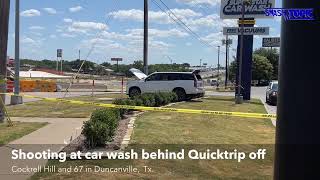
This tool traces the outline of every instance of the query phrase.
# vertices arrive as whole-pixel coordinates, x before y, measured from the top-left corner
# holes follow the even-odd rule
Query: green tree
[[[266,48],[261,48],[256,50],[255,49],[254,54],[255,54],[266,57],[272,65],[273,66],[273,70],[272,79],[278,79],[278,75],[279,59],[279,53],[277,49],[271,49],[273,50]]]
[[[259,80],[257,81],[264,80],[271,80],[273,76],[273,67],[272,65],[266,57],[255,54],[253,55],[252,74],[252,80]],[[238,73],[237,63],[236,61],[232,61],[229,68],[230,78],[230,80],[235,80],[236,76],[237,72]]]
[[[142,71],[143,71],[144,67],[143,66],[143,61],[134,61],[133,66],[132,64],[133,68],[134,68],[138,69]]]
[[[260,80],[271,80],[273,75],[273,67],[272,65],[266,57],[255,54],[253,56],[252,79],[254,80],[258,80],[260,83]]]
[[[236,80],[237,68],[237,61],[235,60],[231,62],[229,68],[229,77],[231,81],[235,81]]]
[[[101,64],[103,66],[108,68],[112,66],[111,65],[109,62],[105,62]]]

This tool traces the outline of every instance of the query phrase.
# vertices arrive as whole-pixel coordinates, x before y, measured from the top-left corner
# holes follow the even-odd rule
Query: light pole
[[[241,79],[242,74],[242,70],[243,52],[243,48],[244,30],[244,21],[245,9],[245,5],[250,3],[249,0],[243,0],[242,3],[242,9],[241,26],[240,44],[239,63],[238,80],[238,85],[237,89],[238,93],[236,96],[235,103],[238,104],[242,104],[243,102],[243,97],[241,93],[242,83],[241,84],[242,78]]]
[[[11,103],[12,105],[21,104],[23,103],[22,96],[19,96],[20,90],[20,82],[19,78],[20,66],[20,0],[16,0],[15,3],[16,3],[15,10],[15,67],[14,86],[14,94],[15,95],[11,96]]]
[[[218,46],[218,66],[217,64],[218,72],[218,81],[217,86],[219,86],[219,82],[220,72],[220,46]]]
[[[143,50],[144,66],[144,72],[147,76],[148,74],[148,0],[144,0],[144,41]]]
[[[228,35],[226,35],[226,39],[225,43],[226,47],[226,62],[225,77],[225,88],[227,88],[228,82],[228,76],[229,72],[227,71],[229,71],[228,66],[229,50],[229,46],[230,42],[229,43]]]

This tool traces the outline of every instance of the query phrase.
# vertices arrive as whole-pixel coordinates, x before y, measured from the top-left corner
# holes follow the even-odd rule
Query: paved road
[[[56,98],[63,98],[65,94],[65,92],[27,92],[22,94],[37,96],[41,97]],[[74,97],[87,95],[91,95],[93,93],[86,91],[88,92],[68,92],[66,96],[67,97]],[[37,101],[42,99],[30,98],[23,98],[23,101],[26,102],[32,102]],[[10,96],[7,95],[5,104],[8,105],[10,104]],[[100,94],[115,93],[113,92],[94,92],[95,95]]]
[[[268,113],[272,114],[276,114],[277,111],[277,107],[275,106],[266,104],[265,100],[266,94],[266,87],[252,87],[252,96],[253,98],[257,98],[261,99],[261,101],[265,104],[266,110],[267,108]]]

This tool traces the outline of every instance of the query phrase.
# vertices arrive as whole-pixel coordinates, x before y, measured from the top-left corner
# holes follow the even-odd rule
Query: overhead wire
[[[85,59],[84,59],[79,68],[77,72],[73,77],[73,80],[75,80],[80,73],[81,70],[84,65],[88,60],[89,57],[92,53],[95,48],[98,41],[96,40],[91,45],[91,47],[88,52]],[[103,34],[103,33],[107,28],[112,18],[112,14],[109,14],[104,24],[107,25],[103,28],[102,28],[100,32],[97,32],[96,37],[96,39],[99,39]],[[69,90],[72,86],[72,82],[70,82],[68,88],[67,87],[66,92],[63,97],[64,98],[66,97],[69,91]],[[114,10],[116,10],[118,6],[118,0],[114,0],[115,2],[115,6]]]
[[[194,37],[200,41],[204,44],[210,47],[214,47],[212,45],[203,40],[202,40],[201,36],[200,36],[195,32],[184,22],[165,4],[162,0],[159,0],[165,7],[168,11],[165,12],[168,12],[169,10],[169,13],[170,18],[172,18],[172,16],[170,16],[171,13],[176,19],[177,21],[178,19],[179,24],[183,26],[184,28],[185,26],[184,30],[185,29],[189,32],[194,35]],[[156,0],[152,0],[154,1]]]
[[[89,57],[92,53],[95,48],[98,42],[97,40],[92,43],[90,48],[88,52],[80,66],[78,70],[72,78],[72,80],[69,84],[69,85],[66,89],[66,91],[63,96],[62,98],[65,99],[69,92],[69,90],[72,86],[73,85],[73,81],[79,76],[80,72],[84,65],[88,60]],[[107,25],[101,29],[100,32],[97,32],[95,37],[97,37],[94,39],[100,39],[103,34],[103,33],[107,28],[112,18],[112,14],[109,14],[104,24]],[[117,9],[119,1],[118,0],[113,0],[115,1],[115,5],[114,12]],[[59,107],[60,102],[58,102],[55,107]],[[80,58],[79,60],[81,61]]]
[[[202,37],[195,32],[184,22],[176,14],[161,0],[159,0],[161,3],[167,10],[166,10],[163,8],[161,6],[156,0],[152,0],[152,1],[159,9],[165,13],[177,24],[189,34],[193,36],[195,39],[199,40],[201,44],[210,48],[218,48],[203,40]],[[225,52],[221,51],[219,51],[223,54],[225,54]],[[172,17],[173,16],[175,17]]]

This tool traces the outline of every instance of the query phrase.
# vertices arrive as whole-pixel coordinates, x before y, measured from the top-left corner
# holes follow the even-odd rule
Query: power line
[[[175,13],[171,11],[171,10],[166,4],[161,1],[161,2],[168,10],[169,11],[164,10],[160,5],[159,3],[154,0],[151,1],[159,8],[159,9],[165,13],[176,23],[187,32],[187,33],[192,35],[204,45],[212,47],[210,44],[202,40],[200,36],[197,34],[179,18],[175,15]],[[172,15],[176,18],[174,18],[170,15]]]
[[[85,63],[86,62],[87,62],[89,57],[92,53],[95,48],[97,43],[98,43],[98,41],[97,39],[96,41],[92,43],[91,47],[86,56],[86,57],[81,64],[77,72],[74,77],[74,79],[78,76],[81,70]],[[104,29],[103,27],[100,32],[97,32],[96,37],[96,39],[102,38],[101,37],[102,35],[105,30],[107,29],[108,25],[110,22],[112,18],[112,14],[109,14],[105,22],[106,27],[105,25]],[[66,92],[63,97],[64,98],[65,98],[67,94],[70,91],[68,91],[72,86],[72,82],[70,82],[69,86],[66,90]],[[115,0],[115,5],[114,3],[115,7],[114,10],[116,10],[118,6],[118,2],[119,1]]]
[[[163,6],[165,6],[167,10],[167,11],[162,8],[159,3],[158,3],[154,0],[152,0],[155,5],[162,11],[167,14],[170,18],[182,28],[189,34],[193,35],[194,38],[200,41],[200,43],[208,47],[212,48],[216,48],[216,47],[207,42],[202,39],[200,35],[199,35],[195,32],[184,22],[165,4],[162,0],[159,0]],[[221,53],[225,54],[225,52],[221,51]],[[176,18],[174,18],[170,15],[172,15]]]
[[[211,47],[213,47],[213,46],[205,41],[203,41],[201,37],[196,33],[185,23],[178,17],[177,16],[162,0],[159,1],[169,10],[169,11],[181,24],[189,30],[189,32],[190,32],[197,37],[197,39]]]

